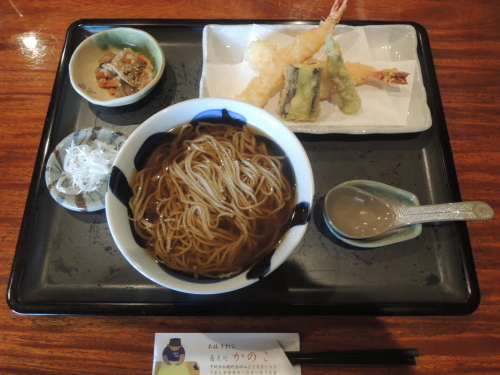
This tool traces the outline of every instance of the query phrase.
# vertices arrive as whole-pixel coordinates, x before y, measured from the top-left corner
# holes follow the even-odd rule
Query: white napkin
[[[411,74],[407,77],[408,85],[389,84],[371,80],[366,84],[356,87],[362,101],[362,108],[358,113],[349,115],[344,114],[336,103],[339,98],[333,98],[333,104],[327,101],[321,101],[321,114],[316,122],[285,122],[291,129],[312,126],[319,128],[323,127],[327,128],[348,126],[355,127],[403,126],[407,124],[408,110],[412,92],[416,61],[412,60],[400,61],[376,61],[373,57],[363,27],[358,27],[350,31],[334,36],[335,40],[340,46],[344,61],[357,62],[380,69],[396,68]],[[245,88],[251,79],[259,74],[258,69],[245,61],[234,64],[222,64],[205,61],[202,80],[203,88],[200,92],[200,96],[220,97],[233,98]],[[294,37],[260,25],[252,25],[248,42],[267,39],[276,46],[282,47],[293,43]],[[265,109],[272,113],[276,113],[278,107],[279,93],[266,104]],[[319,60],[324,60],[326,56],[323,48],[313,57]]]

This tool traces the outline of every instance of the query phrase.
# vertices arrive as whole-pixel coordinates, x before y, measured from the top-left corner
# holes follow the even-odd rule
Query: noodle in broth
[[[184,125],[173,141],[163,143],[151,155],[144,169],[137,172],[132,188],[134,193],[130,202],[135,230],[147,243],[157,261],[172,269],[197,277],[214,278],[230,277],[248,268],[273,250],[290,224],[294,194],[292,186],[283,172],[285,157],[272,155],[264,142],[252,134],[248,126],[240,127],[221,124],[204,124]]]

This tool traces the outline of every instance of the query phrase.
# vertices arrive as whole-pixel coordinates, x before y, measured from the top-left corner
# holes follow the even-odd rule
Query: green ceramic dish
[[[158,42],[149,34],[139,29],[118,27],[110,29],[94,34],[85,40],[77,47],[72,56],[69,66],[70,80],[75,90],[83,97],[93,104],[110,107],[114,107],[132,104],[145,97],[158,83],[165,69],[165,57],[162,49]],[[110,95],[107,90],[100,88],[97,83],[95,76],[95,71],[98,66],[98,61],[109,49],[116,53],[123,50],[126,47],[130,48],[136,52],[140,52],[150,59],[154,65],[154,71],[155,77],[147,86],[132,95],[116,98]]]
[[[366,239],[354,239],[346,237],[338,233],[333,227],[331,222],[326,214],[326,210],[324,210],[324,218],[327,225],[331,232],[338,238],[344,242],[357,247],[370,248],[385,246],[412,239],[420,235],[422,228],[422,224],[416,224],[392,230],[377,236]],[[353,186],[369,192],[386,200],[405,206],[416,206],[420,205],[418,198],[413,194],[409,192],[383,183],[367,180],[351,180],[338,185],[338,186],[345,185]]]

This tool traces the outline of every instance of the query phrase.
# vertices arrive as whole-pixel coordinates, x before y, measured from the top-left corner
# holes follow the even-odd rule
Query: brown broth
[[[268,138],[264,137],[261,133],[256,135],[251,127],[249,129],[259,142],[265,143],[269,155],[281,157],[282,172],[289,183],[292,197],[278,213],[253,221],[247,230],[251,233],[259,234],[258,238],[253,237],[251,241],[246,241],[239,251],[236,261],[242,270],[248,269],[260,259],[276,248],[280,242],[281,238],[291,225],[292,212],[296,203],[295,192],[295,177],[289,161],[281,147]],[[175,129],[171,134],[177,134],[177,137],[165,137],[165,142],[156,144],[143,168],[150,168],[154,171],[153,176],[161,175],[163,169],[168,168],[163,162],[167,159],[172,158],[172,142],[179,144],[179,129]],[[241,230],[236,225],[234,219],[228,216],[223,216],[217,228],[226,230],[229,236],[238,236]],[[156,203],[151,200],[148,205],[145,216],[150,221],[156,221],[158,217]],[[172,181],[165,181],[161,191],[163,196],[167,196],[174,187]],[[258,210],[269,211],[273,210],[272,203],[269,199],[267,204],[260,206]],[[187,139],[193,139],[196,135],[192,134],[183,138],[183,142]],[[213,132],[219,132],[222,128],[218,126],[213,128]],[[149,184],[149,190],[156,191],[155,186]],[[181,154],[184,148],[175,152],[176,156]],[[136,176],[133,177],[131,186],[135,185]],[[191,235],[187,230],[184,235]],[[263,254],[261,249],[268,249]],[[284,223],[278,227],[276,223]],[[260,254],[257,259],[255,254]],[[138,231],[141,236],[145,235]]]

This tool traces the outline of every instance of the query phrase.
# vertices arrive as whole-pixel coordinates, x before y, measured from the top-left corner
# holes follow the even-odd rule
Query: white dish
[[[407,25],[372,25],[368,26],[357,26],[364,29],[369,49],[373,59],[378,62],[388,62],[387,67],[391,67],[390,62],[416,61],[414,73],[412,75],[412,87],[406,119],[406,124],[392,125],[385,123],[348,125],[334,120],[327,123],[310,123],[286,122],[287,126],[294,132],[312,133],[335,133],[358,134],[383,133],[408,133],[426,130],[432,125],[432,118],[427,102],[427,97],[423,81],[417,53],[417,36],[414,27]],[[236,79],[230,72],[235,70],[237,65],[243,63],[245,56],[245,50],[250,40],[253,25],[207,25],[204,30],[203,39],[203,70],[200,85],[199,97],[210,97],[208,86],[210,70],[206,68],[211,64],[219,65],[229,73],[221,78],[229,83]],[[293,36],[314,26],[295,24],[293,25],[259,25],[274,31]],[[335,29],[338,35],[352,31],[357,27],[346,25],[337,25]],[[370,115],[366,112],[366,120],[370,120]],[[269,110],[267,105],[265,109]]]
[[[110,129],[99,127],[93,127],[76,131],[62,140],[51,153],[48,159],[45,170],[45,178],[47,187],[51,195],[57,203],[70,210],[81,212],[91,212],[103,209],[105,206],[105,195],[107,187],[107,180],[102,182],[98,189],[88,193],[70,194],[60,191],[57,187],[57,183],[62,175],[65,156],[67,148],[71,146],[72,142],[76,145],[89,144],[94,140],[98,140],[109,145],[113,145],[116,150],[120,149],[127,137],[120,132]]]

